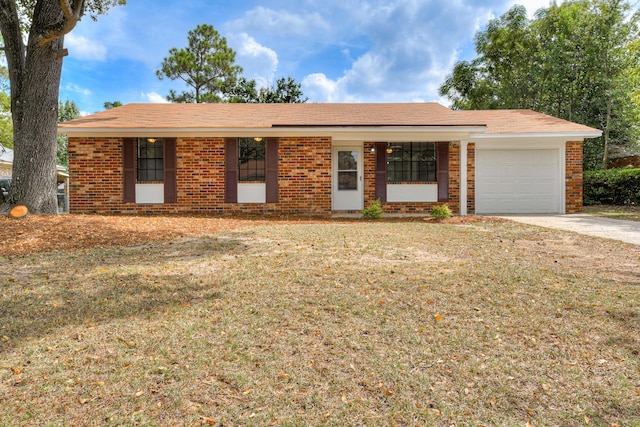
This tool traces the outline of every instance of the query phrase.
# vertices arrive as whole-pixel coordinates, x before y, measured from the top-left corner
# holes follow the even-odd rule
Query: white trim
[[[477,135],[485,131],[486,126],[392,126],[296,127],[240,128],[95,128],[91,129],[58,127],[58,133],[76,137],[138,137],[152,135],[156,137],[176,137],[180,138],[193,137],[251,137],[255,136],[268,137],[294,137],[327,136],[337,140],[356,142],[361,141],[380,142],[405,140],[428,141],[435,141],[468,138],[471,132]]]
[[[438,184],[391,184],[387,183],[387,202],[403,202],[407,203],[414,202],[438,202]]]
[[[237,203],[266,203],[266,183],[238,183],[237,196]]]
[[[467,216],[468,181],[468,172],[467,161],[468,141],[464,140],[460,142],[460,216]]]
[[[135,194],[136,200],[134,201],[138,204],[164,204],[164,184],[136,184],[135,189]]]
[[[572,138],[577,138],[581,139],[588,138],[596,138],[602,136],[602,131],[598,131],[596,132],[565,132],[543,133],[519,133],[497,134],[490,134],[484,133],[480,134],[474,133],[470,133],[470,139],[493,139],[534,138],[562,138],[568,141],[572,141]]]

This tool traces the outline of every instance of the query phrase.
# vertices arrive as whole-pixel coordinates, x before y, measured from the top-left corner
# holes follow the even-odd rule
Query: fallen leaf
[[[442,316],[440,314],[436,314],[434,317],[435,321],[440,321],[442,320]]]
[[[11,369],[12,373],[16,375],[20,375],[22,372],[23,371],[22,368],[16,368],[12,367]]]
[[[143,395],[144,393],[144,392],[140,390],[135,393],[135,397],[139,397]]]

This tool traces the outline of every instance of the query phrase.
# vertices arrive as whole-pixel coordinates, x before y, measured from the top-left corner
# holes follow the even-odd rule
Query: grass
[[[459,226],[415,222],[252,223],[238,229],[134,246],[99,247],[3,256],[0,280],[0,425],[83,425],[117,426],[150,425],[340,426],[444,425],[468,426],[489,425],[640,426],[640,308],[640,247],[513,223],[481,223]]]
[[[616,219],[635,221],[640,221],[640,207],[632,206],[623,206],[601,205],[596,205],[592,206],[584,206],[584,212],[591,215]]]

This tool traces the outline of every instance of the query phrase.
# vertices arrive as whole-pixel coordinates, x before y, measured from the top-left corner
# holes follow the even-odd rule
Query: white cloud
[[[240,31],[250,33],[263,33],[272,35],[290,35],[294,34],[304,37],[310,37],[318,31],[327,31],[331,29],[331,25],[319,12],[299,13],[293,13],[286,10],[274,10],[259,6],[254,9],[247,11],[242,18],[232,21],[227,24],[227,28],[232,31]]]
[[[169,103],[169,101],[163,96],[155,92],[144,93],[144,92],[140,94],[142,98],[151,103]]]
[[[255,79],[257,83],[258,87],[265,87],[273,82],[278,64],[278,56],[275,51],[258,43],[254,38],[245,33],[233,34],[227,37],[228,43],[236,52],[236,63],[243,67],[243,75],[249,79]]]
[[[381,0],[349,0],[328,6],[334,14],[340,13],[341,28],[350,27],[351,40],[335,46],[346,60],[354,58],[341,74],[328,77],[328,73],[321,70],[312,73],[303,78],[303,91],[314,102],[380,102],[443,101],[438,92],[438,88],[457,60],[474,56],[471,41],[475,33],[485,26],[489,19],[502,14],[519,1],[515,0],[491,0],[480,3],[472,0],[435,1],[399,0],[392,2]],[[531,16],[541,7],[548,6],[548,0],[528,0],[524,2]],[[354,49],[350,43],[363,44],[366,48]],[[336,22],[332,20],[325,16],[327,21]]]
[[[88,96],[92,95],[92,91],[88,89],[80,87],[77,84],[71,83],[65,85],[63,89],[67,91],[79,94],[84,96]]]
[[[82,36],[75,35],[71,33],[65,37],[65,44],[68,49],[71,56],[80,60],[95,61],[105,61],[107,56],[107,48],[99,42],[94,41]]]
[[[423,100],[437,99],[437,86],[443,78],[441,71],[451,69],[455,59],[451,53],[459,49],[461,43],[472,37],[480,15],[486,17],[491,9],[469,6],[460,1],[448,2],[420,2],[413,0],[399,0],[393,3],[368,1],[359,2],[349,11],[343,7],[341,11],[370,46],[358,54],[351,47],[339,46],[340,51],[346,59],[345,51],[355,58],[341,76],[330,79],[325,75],[316,73],[303,79],[303,87],[312,100],[320,102],[328,101],[341,102],[351,101],[366,102],[378,101],[383,102]]]

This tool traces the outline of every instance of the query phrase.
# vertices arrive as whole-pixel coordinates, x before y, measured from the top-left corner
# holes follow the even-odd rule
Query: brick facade
[[[331,139],[326,137],[312,138],[279,138],[278,203],[253,204],[224,203],[225,180],[224,175],[224,138],[177,138],[177,203],[152,204],[123,203],[123,141],[119,138],[69,138],[70,177],[70,212],[75,213],[196,213],[219,214],[280,214],[331,215]]]
[[[269,214],[329,216],[332,212],[332,141],[330,137],[291,137],[278,139],[278,203],[225,203],[225,138],[177,138],[177,203],[147,204],[125,203],[123,199],[123,140],[119,138],[87,138],[71,137],[69,141],[70,187],[70,213],[122,213],[143,214],[148,213]],[[566,213],[582,212],[582,142],[567,142],[566,147]],[[451,142],[449,146],[449,206],[454,213],[460,213],[460,157],[461,143]],[[365,142],[363,146],[364,206],[368,206],[376,199],[375,178],[376,153],[371,151],[374,142]],[[429,214],[433,206],[443,202],[383,202],[384,213],[417,214]],[[476,145],[470,142],[467,146],[467,214],[475,214],[475,161]]]
[[[382,207],[385,213],[400,214],[427,214],[431,212],[432,207],[446,203],[454,213],[458,213],[460,204],[460,179],[459,144],[449,143],[449,202],[390,202],[382,203]],[[372,142],[364,142],[364,206],[366,207],[376,200],[375,194],[375,169],[376,153],[370,150],[376,145]]]
[[[565,163],[566,171],[566,214],[582,212],[583,206],[583,142],[567,142],[565,152],[566,159]]]

